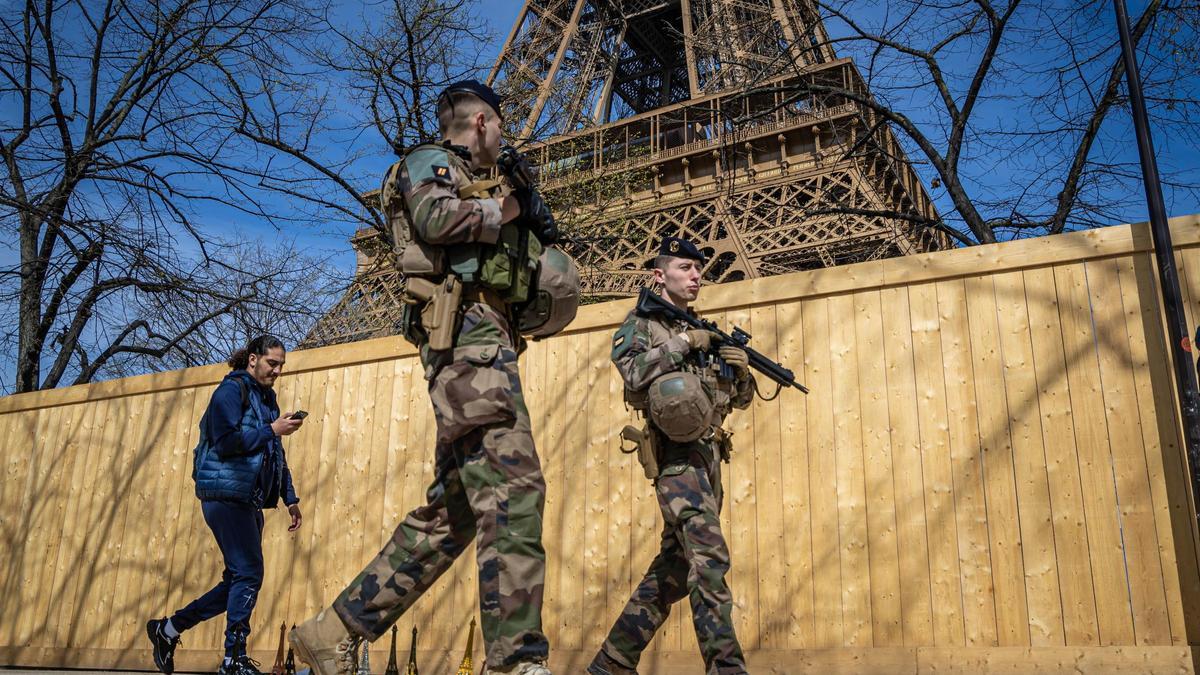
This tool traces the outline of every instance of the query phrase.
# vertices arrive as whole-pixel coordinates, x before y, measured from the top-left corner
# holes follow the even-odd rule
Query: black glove
[[[528,228],[544,246],[552,245],[558,242],[559,234],[558,228],[552,213],[541,197],[535,190],[529,189],[513,190],[512,195],[516,198],[520,206],[521,213],[515,221],[520,225]]]

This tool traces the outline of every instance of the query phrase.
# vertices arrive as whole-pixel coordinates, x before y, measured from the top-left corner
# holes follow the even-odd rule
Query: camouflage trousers
[[[499,344],[455,348],[453,360],[438,370],[429,385],[438,428],[435,480],[427,492],[427,503],[406,515],[386,545],[335,601],[334,609],[351,631],[372,641],[382,636],[448,568],[476,536],[481,619],[488,667],[495,668],[548,657],[548,641],[541,628],[545,554],[541,541],[545,485],[532,437],[528,412],[523,401],[515,352]]]
[[[724,577],[730,568],[730,555],[720,527],[719,515],[722,502],[720,464],[717,447],[696,443],[686,460],[667,464],[656,483],[656,494],[664,520],[659,552],[612,628],[602,648],[613,661],[635,670],[642,653],[669,615],[672,605],[686,596],[690,599],[696,636],[709,674],[746,673],[744,657],[731,620],[732,595]]]

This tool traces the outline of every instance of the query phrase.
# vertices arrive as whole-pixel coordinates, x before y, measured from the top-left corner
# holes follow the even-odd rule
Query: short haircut
[[[456,91],[445,94],[439,99],[437,112],[440,132],[444,138],[467,130],[472,126],[475,115],[483,111],[489,120],[497,117],[496,111],[487,103],[469,92]]]
[[[699,267],[703,268],[703,262],[699,260],[689,257],[660,254],[652,259],[650,267],[653,269],[659,269],[664,271],[668,268],[671,261],[677,259],[690,260],[696,263]]]

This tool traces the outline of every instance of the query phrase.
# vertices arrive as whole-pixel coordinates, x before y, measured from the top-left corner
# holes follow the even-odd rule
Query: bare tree
[[[311,38],[320,18],[308,0],[114,0],[46,0],[0,16],[0,158],[5,176],[0,183],[0,229],[17,243],[17,260],[0,263],[0,300],[15,320],[15,349],[7,345],[17,369],[11,389],[21,391],[89,381],[109,370],[120,373],[151,357],[190,364],[213,356],[196,352],[223,318],[314,307],[313,299],[288,297],[284,282],[312,285],[296,274],[313,266],[279,244],[266,243],[257,257],[227,242],[241,222],[264,221],[283,227],[311,221],[313,214],[278,201],[286,181],[273,184],[275,152],[250,140],[229,122],[253,108],[263,125],[286,125],[298,111],[273,105],[273,86],[291,78],[292,46]]]
[[[381,217],[361,186],[375,187],[383,172],[380,149],[390,149],[398,156],[407,147],[438,139],[437,94],[450,83],[480,74],[480,49],[490,39],[481,23],[473,16],[474,0],[388,0],[367,5],[354,30],[345,29],[327,18],[323,25],[324,38],[304,48],[309,71],[274,80],[268,85],[266,106],[235,87],[238,117],[229,121],[236,133],[253,142],[274,149],[293,163],[262,178],[275,188],[321,207],[340,210],[345,218],[360,225],[382,228]],[[282,124],[278,123],[280,106],[295,112]],[[331,153],[323,144],[339,136],[342,140]],[[364,133],[377,140],[361,140]]]
[[[1138,173],[1126,134],[1124,71],[1109,3],[1105,0],[1021,2],[902,0],[879,5],[843,0],[816,1],[839,55],[855,57],[867,86],[857,87],[810,78],[800,86],[797,96],[851,100],[864,111],[869,124],[891,125],[934,188],[941,188],[953,210],[935,224],[963,244],[990,243],[1000,239],[1048,234],[1114,222],[1129,194],[1137,194]],[[1174,140],[1196,143],[1193,117],[1199,101],[1195,62],[1197,7],[1152,0],[1132,27],[1156,126]],[[1168,186],[1196,194],[1200,180],[1172,174],[1167,166]]]

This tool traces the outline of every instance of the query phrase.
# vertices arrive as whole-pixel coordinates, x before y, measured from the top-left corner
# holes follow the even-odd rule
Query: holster
[[[428,338],[428,345],[431,350],[440,351],[451,349],[457,330],[463,290],[463,284],[455,276],[447,276],[444,280],[437,282],[417,277],[409,277],[405,279],[402,297],[403,301],[411,305],[423,304],[420,313],[421,324]]]
[[[621,432],[622,439],[635,445],[628,450],[622,442],[621,451],[626,454],[637,453],[637,457],[643,468],[646,478],[652,480],[657,480],[660,472],[659,461],[659,450],[655,434],[648,423],[642,430],[632,425],[626,425]]]
[[[712,433],[712,441],[717,447],[721,461],[729,464],[732,450],[732,432],[727,431],[719,426],[714,426]]]

